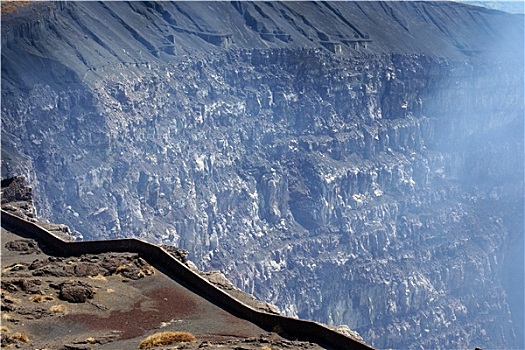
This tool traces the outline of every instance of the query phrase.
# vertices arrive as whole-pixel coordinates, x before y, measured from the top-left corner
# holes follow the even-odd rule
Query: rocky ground
[[[133,237],[187,249],[201,270],[221,270],[237,287],[279,306],[284,314],[336,325],[346,324],[378,348],[525,348],[523,329],[523,234],[523,113],[523,49],[524,17],[454,2],[398,1],[279,2],[107,2],[34,2],[2,17],[2,176],[25,174],[35,188],[38,215],[70,227],[72,236],[84,240]]]
[[[128,253],[111,253],[65,257],[52,256],[46,248],[33,239],[2,226],[1,233],[1,265],[2,348],[79,350],[96,349],[135,349],[146,336],[162,331],[183,331],[192,333],[197,339],[193,342],[179,343],[161,348],[195,349],[199,348],[244,349],[260,349],[264,347],[275,349],[322,349],[318,345],[306,342],[287,340],[276,333],[268,332],[247,321],[231,315],[167,277],[136,254]],[[33,215],[31,190],[23,187],[20,177],[2,189],[2,208],[42,224]],[[275,311],[275,307],[259,301],[237,289],[219,272],[200,273],[209,280],[244,302],[267,311]],[[188,264],[187,252],[171,247],[172,253]],[[65,236],[64,225],[46,224],[51,228],[60,228]]]
[[[259,349],[265,345],[272,348],[320,349],[318,345],[284,339],[276,333],[269,333],[247,321],[234,317],[202,298],[197,296],[156,270],[134,254],[121,254],[113,253],[65,258],[58,258],[45,254],[35,240],[28,239],[2,228],[2,347],[33,349],[135,349],[145,337],[158,331],[188,331],[196,336],[197,342],[176,345],[183,349],[209,348],[238,349]],[[21,333],[27,335],[27,342],[12,336]]]

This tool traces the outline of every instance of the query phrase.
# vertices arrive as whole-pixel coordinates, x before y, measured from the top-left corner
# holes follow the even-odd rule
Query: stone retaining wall
[[[361,342],[346,336],[318,323],[265,313],[252,308],[219,289],[192,271],[159,246],[136,239],[127,239],[96,241],[66,242],[38,225],[18,217],[2,209],[1,217],[2,225],[20,231],[42,243],[46,248],[61,256],[76,256],[84,254],[98,254],[108,252],[128,252],[137,253],[153,266],[194,292],[200,295],[234,315],[248,320],[269,331],[278,331],[282,335],[289,338],[312,342],[335,349],[374,349]]]

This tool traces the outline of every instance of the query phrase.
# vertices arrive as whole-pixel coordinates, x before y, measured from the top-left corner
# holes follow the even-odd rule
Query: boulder
[[[80,281],[68,281],[60,284],[59,287],[59,298],[63,300],[67,301],[71,303],[85,303],[88,299],[92,299],[95,293],[92,286],[89,285]]]

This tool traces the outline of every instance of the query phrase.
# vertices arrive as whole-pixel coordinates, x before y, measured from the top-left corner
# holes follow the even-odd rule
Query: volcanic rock
[[[34,240],[26,239],[22,240],[19,240],[7,242],[5,245],[6,248],[11,251],[16,251],[23,255],[27,255],[36,253],[37,254],[41,252],[38,246]]]
[[[137,237],[187,250],[201,270],[220,270],[236,287],[279,306],[285,314],[337,325],[346,324],[378,348],[455,348],[460,347],[525,348],[523,310],[523,178],[524,17],[454,2],[118,2],[38,2],[2,17],[2,178],[23,174],[34,187],[39,215],[68,225],[76,239]]]
[[[64,282],[59,285],[59,295],[60,299],[73,303],[84,303],[89,299],[93,299],[94,292],[93,288],[88,284],[78,281],[67,281],[69,282]]]

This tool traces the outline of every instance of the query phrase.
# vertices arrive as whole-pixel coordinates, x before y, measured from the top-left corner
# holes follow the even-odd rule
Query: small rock
[[[31,307],[21,306],[16,309],[16,313],[26,316],[27,319],[39,319],[45,316],[50,316],[54,314],[48,310],[41,307]]]
[[[7,270],[12,272],[24,270],[27,268],[27,265],[22,263],[17,263],[7,266],[4,270],[8,271]]]
[[[28,269],[31,270],[35,270],[40,268],[48,264],[49,264],[49,262],[48,260],[44,260],[36,259],[29,265]]]
[[[20,285],[23,291],[27,293],[34,294],[42,293],[41,292],[41,287],[42,283],[41,281],[37,279],[31,280],[22,279],[21,281],[20,279]]]
[[[91,350],[92,348],[92,347],[85,345],[67,344],[58,349],[61,350]]]
[[[63,266],[52,265],[48,265],[34,271],[32,272],[33,276],[43,276],[64,277],[69,277],[74,276],[74,269],[70,267],[70,268],[66,270]]]
[[[102,274],[106,271],[103,269],[98,265],[93,263],[87,262],[79,262],[74,268],[74,270],[75,276],[80,277],[95,276],[101,274]]]
[[[118,255],[114,254],[114,255],[105,256],[100,266],[109,271],[108,272],[107,274],[113,274],[117,272],[117,269],[121,268],[123,266],[128,264],[132,261],[132,257],[128,255]]]
[[[96,263],[100,262],[100,257],[96,255],[83,255],[82,257],[81,255],[80,261],[85,262]]]
[[[20,289],[26,293],[35,294],[40,293],[41,291],[40,287],[42,283],[39,279],[32,280],[20,279],[18,280],[6,281],[2,281],[2,288],[9,291],[14,292]]]
[[[31,239],[24,239],[22,240],[18,240],[7,242],[5,245],[6,248],[11,251],[16,251],[20,252],[21,255],[27,255],[35,253],[39,254],[41,252],[36,241]]]
[[[144,274],[140,268],[133,264],[129,264],[123,266],[116,271],[121,274],[123,276],[133,280],[137,280],[144,277]]]
[[[188,260],[189,253],[187,250],[181,249],[178,248],[173,246],[167,245],[161,245],[162,248],[168,252],[178,260],[182,262],[182,263],[186,263]]]
[[[1,283],[1,289],[4,290],[11,292],[15,292],[18,291],[18,287],[11,281],[2,280]]]
[[[13,303],[6,299],[2,299],[0,305],[0,307],[1,311],[10,312],[14,311],[18,308]]]
[[[67,281],[69,282],[64,282],[59,285],[59,298],[66,301],[73,303],[83,303],[87,301],[87,299],[92,299],[95,293],[92,287],[88,284],[78,281]]]

